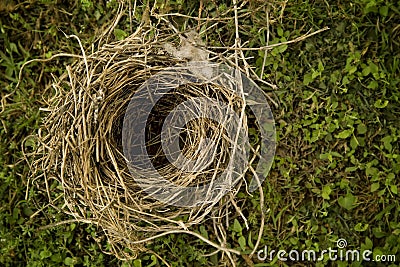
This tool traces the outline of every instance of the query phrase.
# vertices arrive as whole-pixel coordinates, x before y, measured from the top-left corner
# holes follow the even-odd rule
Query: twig
[[[269,43],[269,37],[270,33],[269,26],[269,10],[266,10],[266,20],[267,26],[266,24],[267,31],[266,44],[268,47]],[[260,77],[261,80],[263,80],[263,76],[266,62],[268,52],[267,48],[264,52],[264,55],[262,67]]]
[[[58,226],[62,225],[76,222],[80,222],[85,223],[98,225],[97,224],[95,221],[84,219],[77,218],[75,219],[66,220],[54,223],[44,226],[37,228],[40,232],[41,231],[52,228]]]
[[[311,33],[308,33],[304,35],[288,41],[275,44],[268,45],[259,47],[248,48],[244,47],[236,48],[238,47],[228,47],[212,46],[208,46],[205,48],[210,49],[214,49],[233,50],[252,51],[264,50],[269,49],[283,45],[295,43],[303,40],[317,34],[330,29],[327,25],[326,27],[323,28]]]
[[[144,239],[139,240],[137,241],[127,240],[128,243],[137,244],[146,243],[150,241],[161,237],[164,236],[172,234],[189,234],[194,236],[208,244],[221,251],[234,253],[235,254],[240,255],[240,252],[236,250],[219,246],[219,245],[211,241],[199,234],[195,232],[183,230],[173,230],[171,231],[163,232],[163,233]]]
[[[18,82],[15,88],[15,90],[18,89],[19,86],[22,80],[22,74],[23,70],[25,67],[27,65],[34,62],[47,62],[59,57],[72,57],[79,58],[83,59],[85,57],[78,55],[66,53],[60,53],[54,55],[49,58],[45,59],[33,59],[26,62],[22,65],[19,71]]]

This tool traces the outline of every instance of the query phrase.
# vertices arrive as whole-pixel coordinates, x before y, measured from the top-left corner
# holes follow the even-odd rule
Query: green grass
[[[329,25],[329,30],[297,43],[269,50],[265,60],[264,80],[276,84],[279,89],[263,88],[279,105],[273,108],[277,127],[278,143],[274,165],[263,186],[266,204],[266,225],[260,247],[267,245],[269,249],[314,249],[318,251],[336,246],[335,241],[342,237],[347,240],[349,249],[371,249],[375,255],[394,254],[400,260],[399,178],[400,172],[400,89],[400,28],[397,20],[400,15],[400,2],[379,0],[373,1],[288,1],[284,9],[278,2],[270,6],[270,44],[293,39],[304,34],[310,29],[316,30]],[[2,104],[0,118],[0,266],[52,266],[69,265],[92,266],[163,266],[162,262],[150,253],[140,255],[136,261],[124,263],[102,252],[108,250],[107,242],[101,240],[101,250],[95,240],[99,236],[96,227],[83,224],[66,224],[39,231],[42,226],[71,218],[50,207],[31,218],[32,214],[45,205],[44,198],[32,188],[28,200],[24,200],[29,166],[23,159],[22,149],[28,153],[34,150],[35,144],[27,137],[36,132],[45,113],[38,109],[43,106],[43,99],[52,94],[46,87],[52,80],[51,74],[60,75],[72,60],[67,58],[59,58],[45,64],[33,63],[24,68],[22,85],[15,91],[19,70],[23,63],[32,58],[47,58],[61,51],[80,54],[79,47],[58,30],[79,36],[87,48],[101,26],[110,21],[117,8],[117,2],[75,1],[68,5],[55,1],[40,1],[18,5],[10,1],[0,5],[0,80]],[[218,261],[218,255],[203,259],[202,254],[212,252],[203,242],[184,235],[171,235],[159,239],[148,246],[174,266],[215,266]],[[256,240],[259,227],[259,195],[249,196],[242,191],[238,202],[248,219],[249,229],[245,228],[241,217],[233,218],[227,236],[230,246],[242,251],[244,256],[236,258],[238,267],[250,262],[245,255],[249,254]],[[240,24],[241,37],[251,48],[267,44],[267,27],[265,10],[259,10]],[[210,45],[233,44],[234,23],[229,21],[223,31],[216,30],[213,36],[206,36]],[[180,1],[165,1],[164,9],[198,16],[198,3],[185,4]],[[245,55],[252,58],[248,61],[260,75],[264,60],[264,51],[250,51]],[[227,5],[205,1],[203,13],[211,16],[223,12]],[[117,27],[116,38],[123,38],[130,30],[129,16],[125,16]],[[369,266],[365,263],[330,262],[326,259],[315,266]],[[207,221],[195,230],[212,239],[212,226]],[[251,261],[257,266],[276,266],[278,262],[260,262],[254,257]],[[140,15],[133,18],[133,32],[140,21]],[[253,3],[245,7],[254,9],[258,6]],[[138,11],[144,6],[138,2]]]

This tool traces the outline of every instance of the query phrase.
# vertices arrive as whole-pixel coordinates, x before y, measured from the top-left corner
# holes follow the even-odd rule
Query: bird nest
[[[227,209],[232,208],[246,220],[233,199],[243,185],[250,191],[258,188],[271,164],[275,147],[273,118],[264,96],[253,82],[227,59],[208,61],[208,54],[202,49],[189,45],[177,49],[177,41],[183,41],[175,31],[150,29],[141,29],[124,40],[103,45],[99,50],[89,55],[83,54],[74,65],[67,67],[67,72],[52,85],[57,95],[49,102],[49,112],[39,133],[40,147],[37,153],[40,157],[35,163],[36,170],[43,171],[46,188],[50,202],[54,201],[49,186],[53,179],[61,184],[65,203],[63,211],[73,216],[76,221],[91,223],[99,226],[111,246],[111,252],[123,259],[136,257],[138,252],[146,251],[146,244],[158,237],[172,233],[184,233],[191,234],[217,249],[229,255],[238,251],[228,248],[224,236],[225,228],[221,218],[228,216]],[[213,219],[216,240],[210,240],[191,230],[193,226],[201,224],[207,218]],[[261,140],[249,143],[247,113],[256,118]],[[246,110],[249,105],[263,108]],[[261,169],[254,167],[257,162]]]

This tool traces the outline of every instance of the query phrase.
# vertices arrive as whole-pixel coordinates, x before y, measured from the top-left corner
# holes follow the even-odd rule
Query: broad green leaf
[[[380,186],[379,182],[377,182],[372,184],[371,185],[371,190],[369,191],[374,192],[378,190]]]
[[[246,239],[242,236],[241,235],[238,239],[238,242],[240,246],[243,251],[246,249]]]
[[[397,195],[398,193],[398,189],[397,185],[392,185],[391,184],[390,189],[392,192],[392,193]]]
[[[386,233],[383,231],[382,230],[380,227],[374,227],[372,230],[373,235],[377,238],[381,238],[386,236]],[[374,252],[375,254],[375,250],[374,248]]]
[[[233,227],[233,231],[238,232],[236,233],[241,233],[242,231],[242,227],[237,219],[235,219],[234,222]]]
[[[318,71],[313,71],[311,77],[313,80],[319,76],[320,76],[321,73]]]
[[[372,74],[377,74],[379,70],[378,66],[371,61],[369,63],[369,68]]]
[[[386,187],[382,189],[383,190],[378,191],[378,195],[379,197],[383,196],[386,192]]]
[[[362,124],[358,124],[357,129],[358,134],[365,134],[367,132],[367,128],[365,124],[361,123]]]
[[[208,239],[208,233],[204,225],[202,225],[199,227],[201,235]]]
[[[366,175],[368,176],[372,176],[371,177],[377,174],[378,174],[379,170],[377,168],[373,167],[367,167],[365,171],[366,171]]]
[[[387,181],[391,182],[394,178],[395,180],[395,176],[396,177],[394,173],[389,173],[386,177],[386,181]]]
[[[306,75],[305,73],[303,80],[303,84],[307,86],[308,85],[313,81],[312,75],[311,73],[307,73]]]
[[[359,232],[363,232],[367,230],[369,226],[369,224],[357,223],[354,228],[354,230]]]
[[[366,249],[372,249],[373,247],[373,243],[371,239],[367,237],[366,236],[365,241]]]
[[[278,27],[277,30],[278,36],[282,37],[284,33],[282,28],[280,27]]]
[[[387,6],[383,6],[379,8],[379,11],[380,15],[381,15],[385,17],[388,15],[389,7]]]
[[[249,232],[248,238],[247,242],[250,248],[253,249],[254,247],[254,245],[252,241],[252,232]]]
[[[345,139],[349,137],[353,132],[353,130],[351,129],[346,129],[348,130],[344,130],[335,136],[336,138]]]
[[[50,259],[55,263],[61,263],[62,261],[62,255],[59,253],[55,254],[53,254]]]
[[[152,261],[149,265],[146,266],[149,267],[156,266],[158,262],[157,261],[157,257],[155,255],[151,255],[151,257],[150,257]]]
[[[348,74],[352,74],[357,71],[357,66],[351,66],[348,71],[350,73]]]
[[[374,106],[377,108],[385,108],[388,104],[389,101],[387,100],[381,101],[383,100],[379,99],[375,101]]]
[[[362,75],[365,76],[369,75],[371,71],[369,66],[365,66],[367,67],[364,67],[362,71]]]
[[[375,220],[381,220],[383,216],[385,216],[391,213],[391,210],[396,207],[396,204],[391,204],[387,206],[374,217]]]
[[[345,170],[345,172],[352,172],[357,170],[359,168],[357,166],[353,166],[351,167],[347,167]]]
[[[400,235],[400,229],[395,229],[392,233],[397,236]]]
[[[24,215],[29,217],[34,213],[32,209],[29,207],[25,206],[23,209],[23,211]]]
[[[49,257],[53,254],[51,252],[47,250],[43,250],[42,252],[41,250],[39,257],[40,255],[40,259],[44,259]]]
[[[393,148],[391,143],[393,139],[391,139],[393,138],[389,135],[381,139],[381,142],[383,142],[385,149],[389,152],[393,151],[392,150],[392,148]]]
[[[335,157],[343,158],[343,156],[339,153],[335,151],[331,151],[331,155]]]
[[[368,85],[367,88],[371,89],[375,89],[378,88],[378,84],[379,85],[377,81],[375,80],[371,81]]]
[[[322,61],[319,61],[318,67],[318,71],[320,72],[324,71],[324,67]]]
[[[329,152],[327,153],[320,154],[319,158],[323,160],[324,160],[328,159],[331,163],[333,159],[331,152],[330,154]]]
[[[288,45],[280,45],[278,48],[279,53],[281,53],[285,52],[288,47]]]
[[[345,196],[343,197],[344,196],[339,197],[338,201],[339,205],[347,210],[350,210],[354,208],[354,203],[355,203],[357,198],[353,195],[350,193]]]
[[[354,136],[353,135],[350,141],[350,145],[352,149],[356,149],[358,147],[359,143],[356,137]]]
[[[70,266],[74,265],[74,260],[70,257],[66,257],[64,260],[64,264],[68,266]]]
[[[120,41],[126,38],[129,35],[126,32],[120,29],[114,29],[114,34],[117,39],[118,40]]]
[[[329,185],[325,185],[322,189],[322,193],[321,195],[324,199],[329,200],[330,198],[330,196],[329,196],[332,191],[332,190]]]
[[[99,10],[96,10],[94,13],[94,15],[97,21],[98,20],[101,18],[101,14],[100,14]]]

